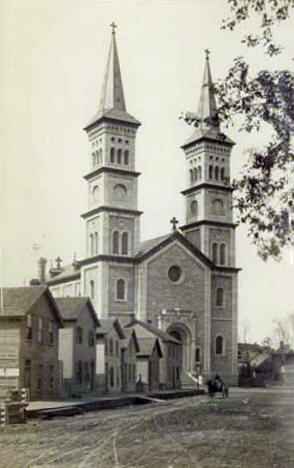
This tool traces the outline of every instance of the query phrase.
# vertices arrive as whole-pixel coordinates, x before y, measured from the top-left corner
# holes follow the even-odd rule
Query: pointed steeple
[[[142,124],[138,120],[131,115],[127,113],[126,108],[121,74],[115,33],[116,25],[113,21],[111,25],[112,30],[111,39],[108,56],[104,77],[100,101],[98,111],[84,129],[87,130],[103,118],[124,122],[131,124],[137,127]]]
[[[202,121],[202,126],[209,127],[213,126],[219,128],[219,125],[217,115],[217,109],[215,97],[213,90],[213,84],[210,66],[209,59],[209,50],[207,49],[205,50],[206,56],[205,64],[202,83],[199,102],[198,109],[198,116]]]
[[[116,42],[115,29],[117,27],[113,21],[112,26],[112,34],[108,57],[104,78],[99,109],[102,113],[109,110],[114,109],[126,111],[126,107],[125,102],[122,81],[119,60]]]

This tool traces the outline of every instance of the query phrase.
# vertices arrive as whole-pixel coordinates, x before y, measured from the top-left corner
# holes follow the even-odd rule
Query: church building
[[[177,220],[172,219],[172,229],[168,234],[141,242],[140,237],[140,212],[137,201],[139,173],[136,169],[136,136],[141,123],[127,111],[116,42],[115,25],[112,25],[111,41],[99,108],[96,114],[84,128],[89,142],[89,172],[84,176],[88,189],[88,205],[82,216],[85,222],[86,240],[86,256],[81,260],[74,260],[72,265],[62,267],[58,258],[56,268],[50,269],[50,277],[46,281],[55,297],[70,296],[90,296],[99,319],[118,318],[123,325],[135,318],[159,328],[168,333],[181,342],[181,375],[199,371],[206,377],[218,373],[232,382],[237,380],[237,278],[239,269],[235,267],[235,226],[232,216],[232,188],[230,184],[230,157],[234,142],[221,132],[217,118],[208,53],[206,58],[198,112],[202,123],[182,146],[188,183],[181,193],[185,198],[186,214],[184,224],[177,228]],[[41,273],[44,269],[45,259],[40,259]]]

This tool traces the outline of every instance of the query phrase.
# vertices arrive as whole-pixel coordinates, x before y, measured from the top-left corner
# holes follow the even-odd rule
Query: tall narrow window
[[[99,198],[99,189],[97,185],[95,185],[92,190],[92,196],[93,202],[97,202]]]
[[[191,216],[194,217],[196,217],[198,214],[198,204],[196,200],[193,200],[191,203],[190,208],[191,212]]]
[[[109,343],[109,355],[112,356],[113,356],[113,340],[114,339],[110,338]]]
[[[225,178],[225,168],[221,168],[221,180],[224,180]]]
[[[113,233],[112,246],[112,253],[115,254],[119,254],[119,233],[118,231],[114,231]]]
[[[198,178],[201,179],[202,177],[202,169],[200,165],[198,168]]]
[[[198,177],[197,168],[194,168],[194,181],[197,181]]]
[[[94,236],[91,232],[90,237],[90,255],[94,255]]]
[[[92,163],[93,169],[96,165],[96,154],[94,151],[92,154]]]
[[[124,164],[127,165],[129,164],[129,152],[130,151],[126,150],[124,152]]]
[[[122,254],[124,255],[128,255],[128,241],[129,235],[128,237],[128,232],[123,232],[122,237]]]
[[[219,178],[219,168],[217,165],[215,168],[215,179],[218,180]]]
[[[226,244],[222,243],[220,247],[220,263],[221,265],[225,265],[226,263]]]
[[[94,280],[90,280],[90,296],[92,300],[95,300],[95,282]]]
[[[209,179],[212,179],[213,177],[213,167],[211,164],[209,167]]]
[[[38,319],[38,342],[41,343],[43,342],[43,320],[40,316]]]
[[[82,327],[76,327],[76,343],[78,344],[82,344],[83,340],[83,331]]]
[[[116,284],[116,299],[119,300],[125,300],[125,292],[126,294],[125,287],[125,280],[123,279],[119,279]]]
[[[218,245],[217,243],[213,243],[212,246],[212,259],[215,264],[219,263],[218,262]]]
[[[98,254],[99,245],[98,243],[99,241],[98,232],[95,232],[94,239],[94,253],[97,254]]]
[[[103,157],[103,152],[102,148],[100,148],[99,153],[99,162],[101,165]]]
[[[117,151],[117,163],[120,164],[121,164],[121,155],[122,151],[123,150],[119,149]]]
[[[32,318],[31,314],[28,314],[26,317],[26,339],[28,340],[32,340],[33,335],[32,324]]]
[[[115,149],[112,147],[110,150],[110,162],[114,163],[115,161]]]
[[[190,176],[190,183],[192,184],[194,179],[193,174],[193,170],[191,169],[189,170]]]
[[[48,334],[49,333],[48,339],[49,345],[53,345],[54,343],[54,334],[53,323],[50,319],[49,324]]]
[[[216,306],[221,307],[224,305],[224,292],[223,288],[217,288],[216,291]]]
[[[110,369],[110,386],[113,387],[114,385],[114,370],[112,366]]]
[[[196,347],[195,358],[196,363],[200,362],[200,347]]]
[[[217,355],[222,355],[224,354],[223,337],[219,335],[219,336],[216,337],[215,347],[215,351]]]

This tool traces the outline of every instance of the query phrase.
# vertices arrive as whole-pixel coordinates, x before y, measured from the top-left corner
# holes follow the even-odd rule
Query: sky
[[[82,177],[89,169],[87,138],[83,128],[97,110],[111,32],[110,24],[115,21],[117,25],[117,39],[127,110],[142,122],[137,135],[136,169],[142,173],[139,179],[139,208],[144,211],[141,221],[141,240],[168,233],[171,227],[169,221],[174,215],[184,224],[184,201],[180,191],[186,187],[185,159],[180,147],[191,133],[191,128],[178,118],[183,111],[196,111],[204,63],[204,49],[209,48],[213,79],[224,77],[235,56],[246,55],[254,72],[266,66],[293,69],[292,32],[294,28],[293,17],[276,30],[277,38],[285,47],[283,54],[270,62],[257,48],[249,52],[239,40],[245,31],[256,27],[254,19],[234,33],[220,30],[222,18],[229,14],[226,0],[125,1],[73,0],[0,0],[0,52],[1,82],[0,94],[1,214],[1,281],[4,286],[21,286],[37,275],[37,259],[44,255],[49,261],[60,256],[65,264],[71,262],[75,251],[79,259],[85,255],[84,223],[80,216],[87,207],[87,185]],[[262,261],[247,237],[246,227],[242,226],[237,229],[237,266],[243,269],[239,276],[239,316],[240,340],[244,339],[245,328],[247,341],[261,341],[272,332],[274,318],[283,317],[294,311],[293,297],[294,253],[286,248],[282,261]],[[264,142],[265,134],[249,135],[239,133],[236,127],[225,131],[237,143],[232,152],[232,176],[236,176],[245,160],[246,149]]]

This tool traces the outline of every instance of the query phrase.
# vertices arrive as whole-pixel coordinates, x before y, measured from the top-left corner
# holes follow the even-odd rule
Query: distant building
[[[13,388],[28,388],[31,400],[55,398],[60,395],[62,387],[62,371],[58,361],[58,332],[64,325],[57,305],[48,288],[44,287],[22,287],[18,288],[2,288],[3,311],[0,315],[0,391],[3,397],[6,391]]]
[[[125,346],[127,337],[118,320],[116,319],[100,319],[100,325],[96,330],[96,370],[98,382],[98,392],[102,394],[113,393],[118,393],[122,392],[123,385],[122,378],[122,372],[121,349]]]
[[[141,392],[160,390],[160,360],[163,356],[161,346],[158,338],[150,337],[139,337],[138,339],[140,351],[137,355],[137,390]]]
[[[136,392],[136,373],[137,359],[137,355],[140,351],[139,344],[136,334],[135,330],[129,328],[129,329],[124,328],[124,332],[126,337],[122,342],[121,349],[121,364],[122,392]]]
[[[64,323],[64,328],[59,331],[59,359],[63,364],[63,374],[65,393],[66,396],[73,396],[87,392],[92,392],[96,390],[96,329],[100,324],[90,299],[86,297],[67,297],[63,298],[55,298]]]

